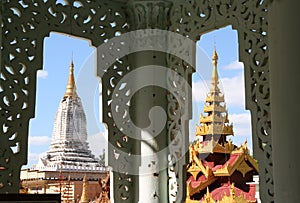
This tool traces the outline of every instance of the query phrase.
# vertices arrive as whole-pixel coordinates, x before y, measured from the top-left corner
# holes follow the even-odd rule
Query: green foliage
[[[105,150],[104,148],[102,154],[99,155],[98,161],[101,166],[105,166]]]

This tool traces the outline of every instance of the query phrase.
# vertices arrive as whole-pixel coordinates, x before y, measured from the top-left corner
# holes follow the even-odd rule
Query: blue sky
[[[98,84],[100,80],[94,76],[94,53],[95,49],[89,45],[88,41],[73,37],[56,33],[52,33],[44,41],[44,47],[43,70],[38,72],[36,104],[35,118],[30,120],[29,141],[29,155],[28,166],[37,163],[40,154],[48,150],[51,140],[52,130],[56,112],[60,101],[64,94],[68,76],[70,62],[73,57],[78,93],[82,100],[84,108],[87,114],[88,138],[93,153],[97,155],[101,152],[105,144],[104,131],[104,126],[100,124],[98,102],[99,89]],[[247,139],[249,148],[252,148],[251,137],[250,116],[249,112],[245,110],[243,65],[237,62],[238,55],[237,32],[232,30],[230,26],[222,29],[203,35],[197,45],[197,71],[193,76],[193,104],[194,106],[193,119],[190,123],[190,139],[195,139],[193,133],[195,129],[195,125],[199,122],[200,113],[202,112],[204,99],[207,92],[211,73],[211,57],[214,45],[214,39],[216,39],[216,45],[219,58],[218,68],[221,81],[220,86],[224,89],[227,106],[230,115],[229,119],[234,125],[235,136],[232,138],[237,144],[241,144]],[[89,80],[85,80],[88,76]]]

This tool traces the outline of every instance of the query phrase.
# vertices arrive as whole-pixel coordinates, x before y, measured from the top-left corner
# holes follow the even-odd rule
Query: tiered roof
[[[209,92],[206,97],[204,108],[205,115],[200,114],[200,126],[196,126],[196,136],[203,136],[204,139],[213,136],[215,141],[221,136],[233,135],[233,125],[229,123],[228,117],[228,113],[226,107],[224,96],[219,87],[218,86],[219,82],[218,69],[217,71],[218,56],[215,48],[214,52],[212,57],[213,65],[211,88]]]
[[[202,201],[208,203],[224,202],[228,203],[235,202],[256,202],[255,195],[255,185],[248,184],[246,183],[252,181],[253,175],[258,174],[258,167],[257,162],[250,156],[246,141],[240,148],[233,144],[231,140],[227,141],[227,136],[233,135],[233,124],[229,122],[224,96],[219,87],[219,79],[217,67],[218,56],[215,48],[212,59],[213,66],[211,87],[206,97],[204,108],[204,115],[200,115],[200,125],[196,127],[196,136],[202,137],[202,140],[195,141],[190,147],[190,162],[187,169],[189,175],[187,182],[187,196],[186,203],[192,203]],[[232,185],[236,182],[236,186]]]

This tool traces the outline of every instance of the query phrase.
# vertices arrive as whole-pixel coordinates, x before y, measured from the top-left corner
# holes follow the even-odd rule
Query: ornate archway
[[[1,120],[0,163],[0,192],[18,192],[19,175],[21,166],[26,163],[27,157],[28,133],[29,120],[34,117],[36,84],[36,71],[42,68],[43,40],[52,31],[63,33],[90,40],[92,46],[97,47],[118,35],[134,30],[154,28],[172,31],[189,38],[194,41],[198,40],[203,33],[229,25],[238,31],[240,61],[244,62],[245,68],[245,83],[247,108],[251,110],[254,148],[254,155],[258,159],[260,168],[260,192],[263,202],[273,202],[272,150],[271,137],[268,55],[267,18],[267,0],[232,0],[208,1],[204,0],[186,1],[181,0],[171,1],[125,1],[121,0],[107,1],[80,1],[66,0],[64,4],[58,3],[54,0],[36,1],[22,0],[20,1],[2,1],[1,17],[2,21],[1,44],[1,70],[0,74]],[[110,103],[111,97],[110,92],[114,90],[115,84],[125,75],[134,69],[131,65],[131,59],[138,56],[134,54],[116,61],[102,77],[103,84],[103,106],[104,122],[108,124],[109,136],[109,141],[115,148],[120,148],[129,156],[134,152],[133,139],[129,139],[114,125],[114,121],[110,118],[111,108]],[[134,194],[133,183],[136,176],[115,172],[114,177],[115,189],[115,202],[133,202]],[[168,56],[169,67],[183,77],[190,83],[191,69],[183,60],[173,56]],[[179,118],[176,114],[176,97],[168,96],[166,107],[169,120],[168,134],[173,130],[180,127]],[[181,201],[184,185],[177,186],[184,182],[182,162],[173,168],[176,174],[173,186],[178,189],[169,192],[178,197],[177,202]],[[110,156],[110,164],[115,163],[122,165],[127,164]],[[145,53],[146,57],[153,57],[153,53]]]

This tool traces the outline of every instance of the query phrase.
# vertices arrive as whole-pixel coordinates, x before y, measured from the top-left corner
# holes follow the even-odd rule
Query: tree
[[[99,155],[98,161],[101,166],[105,166],[105,150],[104,148],[102,154]]]

